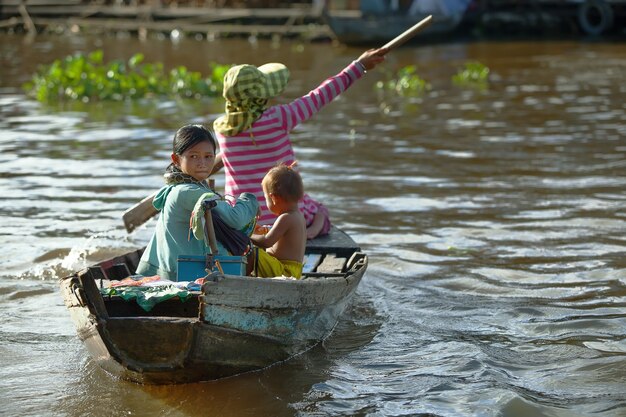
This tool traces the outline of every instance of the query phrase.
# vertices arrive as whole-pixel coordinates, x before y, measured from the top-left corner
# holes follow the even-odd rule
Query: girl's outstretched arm
[[[384,61],[385,49],[380,48],[368,50],[364,53],[356,60],[351,63],[343,70],[338,74],[327,79],[315,89],[311,91],[306,95],[301,97],[286,105],[279,106],[280,117],[284,126],[287,131],[291,131],[297,125],[309,119],[331,101],[350,87],[353,83],[364,75],[365,71],[372,69],[380,63]]]

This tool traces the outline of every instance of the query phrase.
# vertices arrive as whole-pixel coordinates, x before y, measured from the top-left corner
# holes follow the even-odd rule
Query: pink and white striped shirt
[[[267,209],[262,189],[262,179],[271,168],[280,163],[289,165],[296,159],[288,133],[299,124],[309,119],[323,107],[348,88],[357,80],[362,77],[365,71],[361,64],[355,61],[338,74],[326,80],[314,90],[286,105],[277,105],[269,108],[253,123],[249,129],[236,135],[226,137],[216,131],[225,172],[225,194],[235,196],[245,192],[253,193],[257,198],[261,209],[260,224],[272,224],[277,217]],[[318,203],[305,194],[299,206],[305,217],[308,225],[312,222]]]

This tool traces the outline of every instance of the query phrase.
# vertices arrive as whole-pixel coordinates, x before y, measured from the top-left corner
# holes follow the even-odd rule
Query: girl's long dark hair
[[[216,150],[216,142],[212,132],[202,125],[190,124],[191,125],[186,125],[180,128],[176,133],[173,140],[173,153],[180,155],[186,150],[200,142],[209,141],[212,145],[214,150]]]

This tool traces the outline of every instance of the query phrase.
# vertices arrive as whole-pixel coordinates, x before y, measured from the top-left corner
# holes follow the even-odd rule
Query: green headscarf
[[[290,73],[285,65],[278,63],[270,63],[257,67],[247,64],[235,66],[229,69],[224,78],[223,96],[226,100],[225,115],[217,119],[213,124],[214,130],[226,136],[233,136],[248,129],[262,114],[268,108],[268,100],[281,94],[287,85]]]

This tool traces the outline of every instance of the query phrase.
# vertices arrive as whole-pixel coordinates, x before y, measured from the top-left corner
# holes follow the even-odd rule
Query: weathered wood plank
[[[322,256],[321,254],[307,254],[309,255],[305,255],[305,259],[303,267],[303,273],[313,272],[321,260]]]
[[[142,199],[139,203],[125,211],[122,217],[127,231],[129,233],[152,217],[158,214],[158,210],[153,206],[153,200],[156,195],[156,192]],[[44,19],[36,21],[39,23]],[[138,26],[136,22],[134,26]],[[71,21],[75,19],[68,19]]]
[[[11,18],[4,20],[0,21],[0,29],[18,26],[18,25],[22,25],[24,22],[22,18],[12,17]]]
[[[183,32],[219,35],[264,35],[303,36],[307,38],[326,38],[334,36],[329,28],[321,20],[321,15],[311,7],[303,8],[278,8],[254,9],[191,7],[170,7],[145,5],[133,6],[81,4],[79,0],[26,0],[25,5],[18,0],[0,0],[0,18],[5,18],[0,23],[0,27],[26,26],[29,31],[34,32],[37,28],[56,25],[73,26],[89,29],[132,32],[142,30],[161,32],[168,32],[177,29]],[[139,224],[128,223],[130,227],[129,232]],[[146,211],[146,217],[151,213]]]
[[[103,299],[97,287],[93,278],[90,273],[86,273],[78,276],[78,278],[83,290],[88,300],[90,310],[93,309],[93,314],[98,317],[102,319],[108,319],[108,314]]]
[[[107,331],[115,342],[116,348],[120,354],[120,358],[130,365],[136,368],[141,368],[147,365],[154,367],[162,366],[166,368],[179,368],[184,366],[184,361],[193,345],[193,331],[194,321],[182,318],[161,318],[156,319],[144,317],[132,317],[130,318],[110,318],[106,324]]]
[[[334,253],[340,256],[349,256],[356,251],[360,251],[360,247],[355,243],[353,239],[344,232],[334,226],[332,226],[329,234],[324,236],[318,237],[307,242],[307,252],[318,253]]]
[[[327,254],[322,261],[318,266],[316,272],[321,273],[327,272],[330,273],[338,273],[343,272],[345,266],[348,258],[342,257],[338,257],[333,254]]]
[[[330,305],[336,304],[351,292],[362,276],[362,272],[360,271],[351,276],[347,280],[341,277],[329,277],[322,280],[298,280],[278,278],[256,278],[229,276],[222,281],[205,283],[202,288],[204,295],[201,299],[205,303],[210,304],[215,303],[219,304],[227,300],[228,305],[232,307],[249,308],[257,308],[261,306],[265,309],[283,309],[287,308],[300,309],[307,306]]]
[[[105,19],[93,18],[87,19],[73,18],[63,19],[37,18],[33,17],[34,24],[44,26],[62,24],[75,25],[92,28],[100,28],[112,30],[123,30],[132,31],[141,28],[156,31],[169,32],[175,28],[187,32],[223,34],[247,34],[251,33],[262,34],[299,34],[316,36],[329,35],[329,30],[324,27],[318,27],[314,28],[304,25],[291,26],[275,25],[255,25],[223,24],[219,25],[209,24],[174,25],[170,22],[162,21],[157,22],[153,21],[143,21],[115,19]]]
[[[221,9],[194,7],[180,7],[174,8],[146,6],[119,6],[87,5],[81,4],[80,0],[26,0],[25,6],[34,13],[38,13],[62,15],[73,15],[96,14],[113,17],[135,17],[150,16],[156,19],[191,18],[203,17],[220,20],[235,19],[316,19],[320,17],[318,13],[314,13],[307,9],[290,8],[272,9]],[[16,8],[21,4],[21,0],[0,0],[0,6]]]
[[[0,6],[18,6],[23,3],[26,7],[35,6],[49,6],[53,5],[60,6],[66,6],[80,5],[82,0],[0,0]]]

